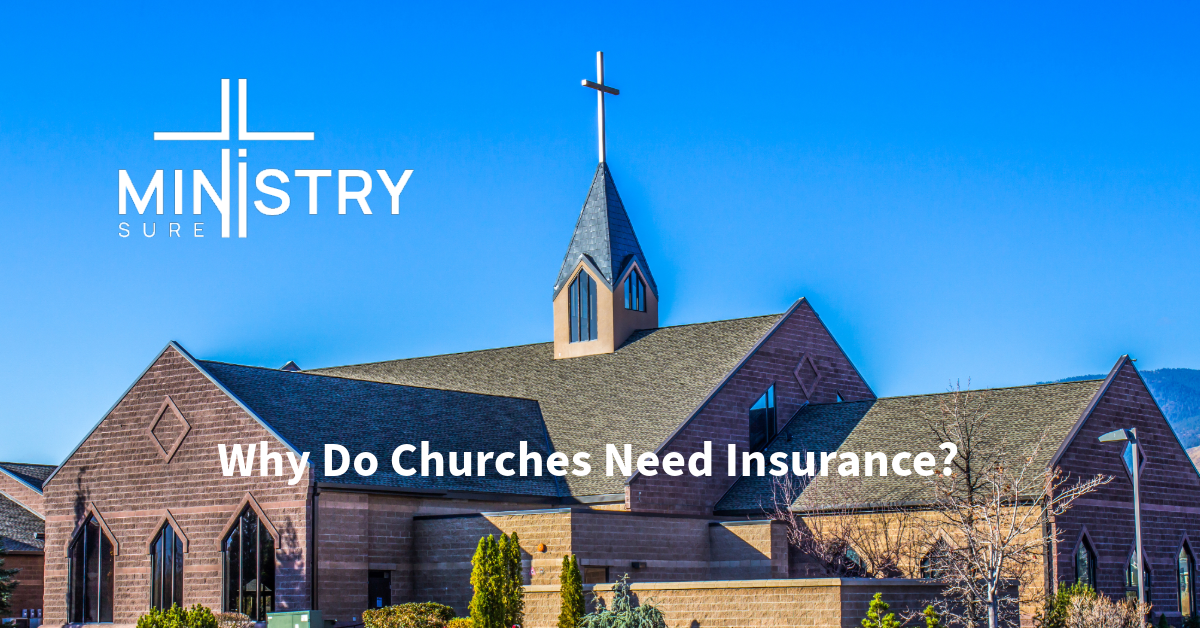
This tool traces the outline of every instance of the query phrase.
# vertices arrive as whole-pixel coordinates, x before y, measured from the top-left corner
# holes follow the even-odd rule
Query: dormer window
[[[776,418],[776,409],[774,384],[750,407],[749,416],[750,451],[761,451],[775,434]]]
[[[575,279],[569,287],[570,331],[570,342],[579,342],[596,340],[598,336],[597,297],[596,283],[586,271],[581,270]]]
[[[646,311],[645,294],[645,285],[636,268],[629,273],[625,283],[625,309],[642,312]]]

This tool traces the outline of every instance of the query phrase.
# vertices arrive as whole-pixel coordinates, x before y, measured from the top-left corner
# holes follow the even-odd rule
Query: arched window
[[[760,451],[775,434],[776,420],[776,409],[774,384],[749,408],[749,438],[751,451]]]
[[[1126,594],[1127,598],[1136,600],[1138,596],[1138,590],[1136,558],[1136,554],[1131,552],[1125,573],[1125,580]],[[1144,588],[1145,600],[1147,603],[1151,603],[1152,580],[1148,563],[1143,559]]]
[[[570,332],[570,342],[578,342],[594,340],[598,337],[597,302],[596,283],[586,271],[581,270],[573,283],[569,286]]]
[[[73,623],[98,622],[113,622],[114,559],[115,555],[113,544],[104,532],[94,515],[89,515],[84,524],[77,533],[69,548],[68,576],[69,580],[69,621]]]
[[[1179,595],[1179,608],[1182,615],[1186,617],[1195,613],[1195,602],[1193,577],[1194,571],[1194,559],[1186,542],[1180,549],[1177,562],[1178,587]]]
[[[645,295],[645,285],[636,268],[629,273],[625,283],[625,309],[644,312],[646,310]]]
[[[152,609],[168,610],[173,605],[183,606],[183,543],[170,524],[165,524],[151,545],[150,551],[151,559],[151,594],[150,605]]]
[[[1084,584],[1096,589],[1096,556],[1087,538],[1083,537],[1080,541],[1077,547],[1074,558],[1075,566],[1075,582],[1079,584]]]
[[[949,549],[945,541],[940,538],[920,562],[920,577],[924,578],[939,579],[943,578],[947,575],[946,564],[948,559]]]
[[[257,621],[265,621],[267,612],[274,612],[275,564],[275,553],[274,540],[269,531],[261,524],[255,511],[248,504],[242,511],[237,521],[222,542],[223,584],[223,610],[227,612],[240,612]]]

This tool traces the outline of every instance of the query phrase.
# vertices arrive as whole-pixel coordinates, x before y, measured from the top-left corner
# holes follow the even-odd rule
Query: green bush
[[[430,602],[423,603],[410,603],[363,611],[362,617],[365,628],[445,628],[450,621],[456,618],[456,614],[453,608],[441,604]]]
[[[1079,583],[1068,586],[1060,586],[1055,596],[1047,599],[1044,608],[1035,615],[1034,622],[1038,628],[1066,628],[1067,615],[1072,597],[1080,595],[1085,596],[1095,596],[1095,592],[1089,585]]]
[[[492,534],[481,538],[471,562],[473,567],[470,578],[473,594],[469,608],[473,626],[477,628],[504,628],[523,623],[523,572],[518,535],[514,532],[511,537],[502,534],[498,540]]]
[[[1194,612],[1186,618],[1182,625],[1182,628],[1200,628],[1200,614]]]
[[[577,628],[586,611],[582,587],[582,581],[576,555],[563,556],[562,570],[560,576],[560,600],[561,611],[557,623],[557,628]]]
[[[614,594],[611,608],[606,606],[603,599],[596,595],[595,599],[596,611],[583,616],[580,626],[584,628],[666,628],[665,617],[660,610],[648,602],[636,606],[632,606],[632,598],[627,573],[615,583]]]
[[[933,605],[928,605],[923,612],[923,614],[926,624],[926,628],[943,628],[943,625],[940,620],[940,617]]]
[[[474,624],[470,618],[455,618],[446,624],[446,628],[473,628]]]
[[[874,596],[871,602],[867,613],[867,617],[861,621],[862,628],[900,628],[901,624],[895,618],[894,613],[888,613],[889,605],[882,598],[882,594],[877,592]]]
[[[172,605],[171,609],[163,610],[153,609],[140,617],[137,622],[137,628],[218,628],[218,621],[211,611],[206,607],[197,604],[186,610],[177,605]]]

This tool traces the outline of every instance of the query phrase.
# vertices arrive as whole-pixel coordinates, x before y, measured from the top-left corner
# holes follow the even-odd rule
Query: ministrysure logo
[[[202,169],[192,169],[192,212],[194,216],[202,215],[202,198],[205,193],[221,214],[221,238],[231,238],[230,148],[221,148],[220,193]],[[120,169],[118,214],[125,217],[130,199],[139,216],[144,215],[152,200],[156,200],[156,215],[164,215],[163,169],[157,170],[144,191],[140,194],[126,170]],[[367,198],[373,188],[373,177],[366,170],[338,170],[338,214],[347,214],[347,202],[353,200],[364,214],[372,214]],[[258,172],[254,179],[257,191],[278,199],[278,204],[271,206],[258,199],[253,204],[256,210],[265,216],[279,216],[290,208],[291,200],[287,190],[274,186],[291,183],[288,174],[279,169],[267,168]],[[314,141],[314,132],[248,131],[248,79],[238,79],[238,141]],[[230,79],[221,79],[221,130],[213,132],[154,132],[154,141],[230,141]],[[239,238],[247,238],[247,190],[249,175],[246,161],[238,161],[237,184],[237,230]],[[333,169],[300,169],[292,171],[294,178],[308,178],[309,215],[318,214],[318,186],[320,178],[332,178]],[[385,169],[377,169],[376,173],[391,196],[391,214],[399,214],[399,198],[414,170],[405,170],[394,183]],[[178,168],[174,172],[174,215],[184,215],[184,171]],[[204,238],[204,222],[193,222],[191,236]],[[167,237],[180,237],[181,223],[170,222]],[[143,222],[143,237],[153,237],[157,227],[152,223]],[[130,236],[129,222],[119,222],[118,235],[124,239]],[[247,148],[238,148],[238,158],[247,158]],[[354,186],[361,189],[348,189],[349,179],[358,179]]]

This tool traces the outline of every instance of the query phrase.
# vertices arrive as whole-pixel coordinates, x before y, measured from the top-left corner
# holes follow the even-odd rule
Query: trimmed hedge
[[[447,624],[456,618],[456,613],[453,608],[441,604],[430,602],[423,603],[410,603],[363,611],[362,617],[365,628],[446,628]]]
[[[176,604],[166,611],[154,609],[140,617],[137,622],[137,628],[218,628],[218,622],[211,610],[206,607],[197,604],[185,610]]]

